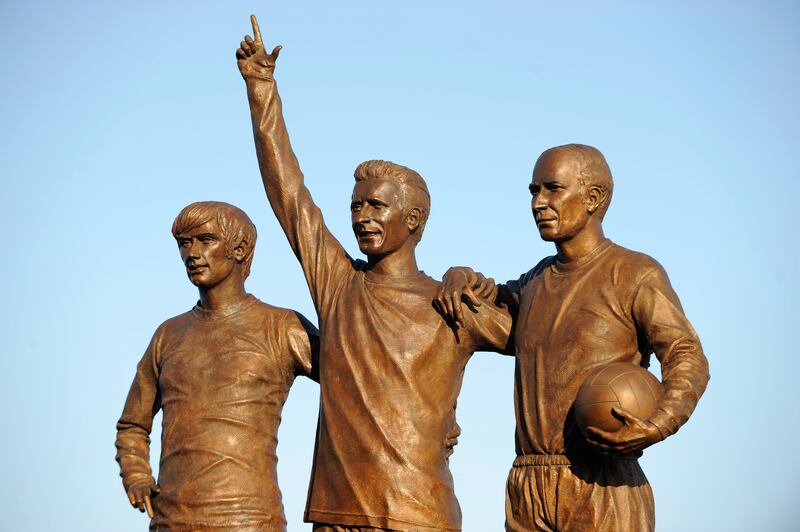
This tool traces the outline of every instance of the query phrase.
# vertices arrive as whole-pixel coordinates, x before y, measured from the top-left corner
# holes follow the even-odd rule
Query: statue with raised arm
[[[320,413],[313,469],[305,515],[315,530],[460,530],[461,516],[448,463],[448,437],[455,429],[454,410],[467,361],[475,350],[506,350],[512,320],[502,309],[487,304],[465,318],[458,335],[431,304],[440,284],[418,269],[415,252],[430,212],[430,196],[425,182],[418,172],[388,161],[370,160],[357,166],[350,205],[353,232],[366,261],[351,258],[325,225],[320,210],[313,201],[291,147],[274,78],[274,69],[280,46],[267,55],[255,17],[251,17],[254,37],[246,36],[236,54],[240,70],[246,82],[259,165],[268,200],[304,272],[319,319],[320,331]]]
[[[243,284],[249,273],[256,241],[256,229],[245,212],[224,202],[199,202],[185,207],[175,219],[172,230],[190,281],[198,288],[200,299],[191,311],[166,320],[156,331],[137,368],[117,429],[116,448],[123,484],[131,504],[151,517],[150,530],[188,531],[205,530],[247,532],[285,530],[286,525],[277,478],[277,436],[283,404],[297,374],[315,378],[314,358],[318,348],[318,331],[299,313],[265,304],[246,292]],[[160,409],[163,413],[161,452],[158,482],[153,478],[149,458],[149,438],[154,416]]]
[[[506,496],[506,529],[512,531],[593,530],[613,532],[654,530],[655,518],[652,490],[637,460],[643,449],[670,436],[687,421],[709,381],[708,365],[698,338],[687,318],[663,268],[652,258],[614,244],[603,235],[602,221],[611,199],[614,180],[604,157],[595,147],[573,144],[548,149],[537,159],[530,188],[532,211],[541,239],[555,243],[556,255],[546,258],[517,280],[498,286],[494,303],[507,307],[514,317],[516,442],[517,457],[508,476]],[[573,405],[582,382],[596,369],[619,361],[646,367],[653,352],[661,364],[663,394],[652,416],[642,420],[619,408],[613,412],[623,423],[622,429],[612,433],[589,427],[587,439],[576,427]],[[467,267],[448,270],[435,304],[460,323],[471,313],[462,307],[462,295],[471,295],[475,273]]]

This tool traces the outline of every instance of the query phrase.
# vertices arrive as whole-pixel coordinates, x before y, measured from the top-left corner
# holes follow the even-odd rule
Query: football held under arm
[[[663,268],[656,263],[641,278],[634,296],[632,310],[638,334],[647,342],[647,346],[658,358],[661,365],[663,396],[655,411],[648,421],[657,426],[663,439],[675,433],[688,419],[706,388],[709,378],[709,367],[697,334],[687,318]]]

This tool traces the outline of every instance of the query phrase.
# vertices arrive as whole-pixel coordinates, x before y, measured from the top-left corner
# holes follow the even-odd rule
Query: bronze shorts
[[[589,458],[581,460],[571,459],[563,455],[527,455],[517,457],[509,474],[506,487],[506,531],[597,531],[618,532],[629,531],[642,532],[653,531],[655,527],[655,512],[652,490],[636,458]]]

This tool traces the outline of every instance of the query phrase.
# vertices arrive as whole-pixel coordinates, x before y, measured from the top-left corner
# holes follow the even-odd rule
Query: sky
[[[306,180],[332,231],[354,257],[359,255],[348,221],[353,169],[364,159],[384,158],[412,167],[425,176],[432,195],[432,214],[417,253],[420,267],[437,279],[452,265],[469,265],[500,281],[516,278],[554,250],[534,230],[527,187],[534,161],[545,148],[571,142],[592,144],[605,153],[615,177],[614,198],[604,224],[606,235],[620,245],[652,255],[665,267],[709,359],[712,379],[691,420],[673,437],[647,450],[641,462],[655,493],[659,531],[793,531],[800,516],[794,492],[800,469],[796,362],[800,259],[793,223],[797,215],[800,105],[800,7],[794,2],[345,2],[1,2],[0,7],[0,204],[11,241],[0,261],[6,304],[0,307],[0,406],[5,427],[1,441],[0,531],[146,531],[147,519],[129,506],[114,462],[115,427],[137,362],[158,324],[193,307],[198,294],[186,278],[169,228],[180,208],[196,200],[222,200],[244,208],[260,230],[248,290],[262,300],[316,317],[301,272],[265,200],[255,157],[245,90],[233,55],[256,12],[268,46],[283,44],[276,74],[291,137]],[[502,530],[505,479],[514,456],[513,359],[479,352],[468,364],[457,409],[463,434],[451,463],[466,532]],[[284,409],[279,448],[279,477],[290,530],[309,530],[302,522],[317,416],[318,388],[299,378]],[[154,430],[153,458],[158,456],[159,430]]]

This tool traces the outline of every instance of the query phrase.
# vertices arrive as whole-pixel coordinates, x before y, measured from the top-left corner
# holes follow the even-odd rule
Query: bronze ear
[[[248,248],[248,244],[246,240],[242,240],[233,250],[233,255],[237,262],[242,263],[245,259],[247,255]]]
[[[586,206],[589,213],[593,214],[603,203],[607,194],[605,190],[601,187],[596,185],[591,185],[586,192]]]
[[[417,230],[420,226],[422,214],[420,209],[415,207],[411,209],[407,215],[406,219],[410,229],[413,232]]]

